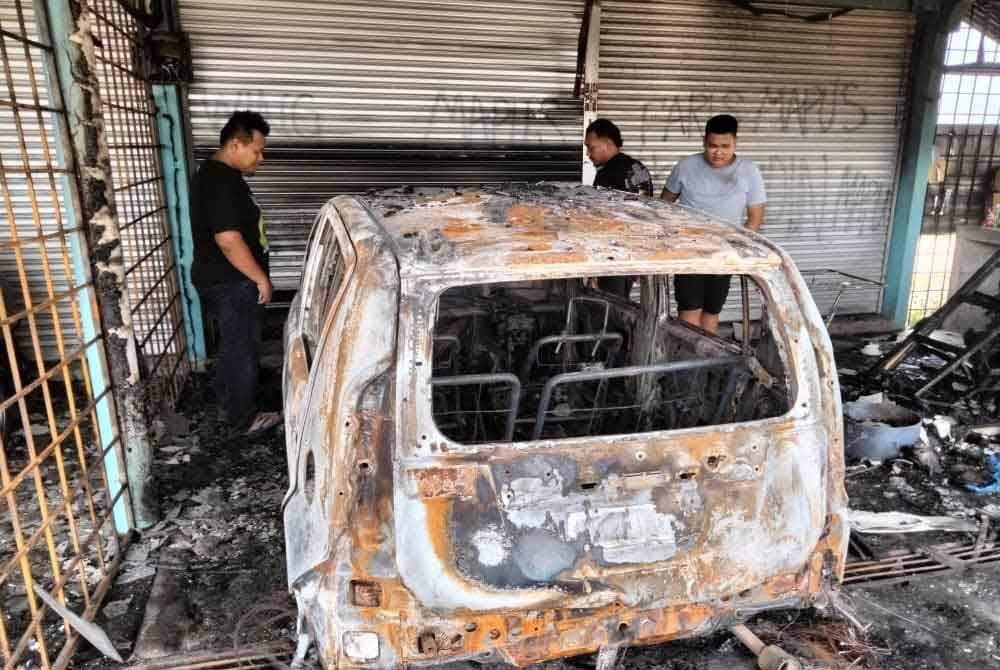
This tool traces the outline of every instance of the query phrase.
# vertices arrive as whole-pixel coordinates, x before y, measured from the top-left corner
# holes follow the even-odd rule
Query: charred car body
[[[290,487],[284,506],[289,584],[298,602],[301,626],[329,667],[429,666],[457,659],[505,661],[520,666],[618,644],[649,644],[711,632],[766,608],[815,606],[843,573],[847,536],[840,401],[830,343],[817,309],[789,257],[764,238],[678,206],[589,187],[547,186],[507,192],[449,192],[439,196],[389,195],[370,201],[338,196],[323,207],[313,231],[301,286],[286,327],[285,412]],[[743,307],[742,342],[709,335],[670,316],[672,274],[731,274]]]

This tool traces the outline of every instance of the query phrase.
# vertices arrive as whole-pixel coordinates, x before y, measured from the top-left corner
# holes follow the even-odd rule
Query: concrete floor
[[[273,642],[291,645],[295,611],[285,585],[280,505],[287,481],[283,433],[279,429],[250,440],[227,440],[205,378],[197,378],[180,409],[189,429],[166,438],[155,462],[164,519],[133,547],[99,622],[132,665],[153,657],[212,650],[220,651]],[[781,612],[759,617],[750,624],[768,641],[777,641],[803,655],[812,667],[898,669],[1000,667],[1000,582],[997,570],[981,570],[960,575],[914,580],[906,584],[844,590],[868,633],[852,632],[843,622],[820,619],[810,612]],[[853,508],[876,511],[897,510],[930,514],[971,515],[984,508],[1000,512],[997,499],[972,499],[962,489],[963,477],[975,479],[982,456],[954,442],[936,441],[943,468],[934,478],[906,458],[861,472],[847,480]],[[725,631],[705,638],[627,651],[618,664],[627,670],[751,669],[755,660]],[[120,667],[85,647],[72,666],[92,670]],[[543,664],[549,670],[593,667],[592,658]],[[273,368],[265,381],[271,403],[276,399],[278,380]],[[907,537],[904,541],[915,544],[940,538]],[[280,352],[271,352],[271,362],[280,361]],[[168,659],[153,667],[174,667]],[[894,540],[874,545],[887,550]]]

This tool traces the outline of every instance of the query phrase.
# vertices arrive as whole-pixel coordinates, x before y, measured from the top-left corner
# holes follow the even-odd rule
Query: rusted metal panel
[[[289,579],[307,628],[328,666],[430,665],[458,659],[498,659],[521,666],[614,644],[651,644],[731,625],[762,609],[814,605],[843,572],[847,534],[839,394],[829,339],[807,289],[787,254],[762,237],[671,204],[582,187],[563,186],[509,191],[390,196],[373,200],[370,209],[352,198],[337,198],[320,214],[341,224],[357,259],[341,301],[326,317],[326,336],[305,367],[295,350],[303,297],[296,299],[286,338],[292,353],[284,381],[292,428],[288,440],[291,487],[285,505]],[[434,368],[434,338],[442,291],[455,287],[627,274],[657,276],[705,269],[749,276],[766,297],[780,371],[759,360],[767,385],[785,388],[788,403],[765,418],[683,429],[514,441],[467,443],[445,437],[432,415]],[[649,284],[641,289],[661,325],[659,337],[684,335],[696,356],[737,356],[744,349],[673,325]]]

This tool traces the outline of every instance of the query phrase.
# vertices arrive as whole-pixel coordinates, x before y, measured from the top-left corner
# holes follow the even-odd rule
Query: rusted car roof
[[[465,270],[513,269],[555,264],[620,266],[624,264],[672,261],[697,263],[702,268],[742,268],[781,265],[781,255],[763,237],[682,206],[615,191],[571,184],[541,184],[503,190],[474,190],[402,194],[382,194],[370,200],[374,210],[378,212],[395,243],[402,275],[440,275]]]

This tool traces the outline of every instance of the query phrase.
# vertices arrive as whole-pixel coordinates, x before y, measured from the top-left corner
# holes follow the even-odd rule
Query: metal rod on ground
[[[943,379],[950,374],[958,367],[993,341],[1000,333],[1000,328],[996,328],[985,336],[973,346],[968,349],[964,353],[938,372],[936,376],[914,393],[915,397],[919,398],[935,386]]]
[[[801,665],[797,659],[776,645],[766,645],[751,631],[743,624],[733,626],[730,630],[741,643],[757,657],[757,663],[759,670],[801,670]]]

